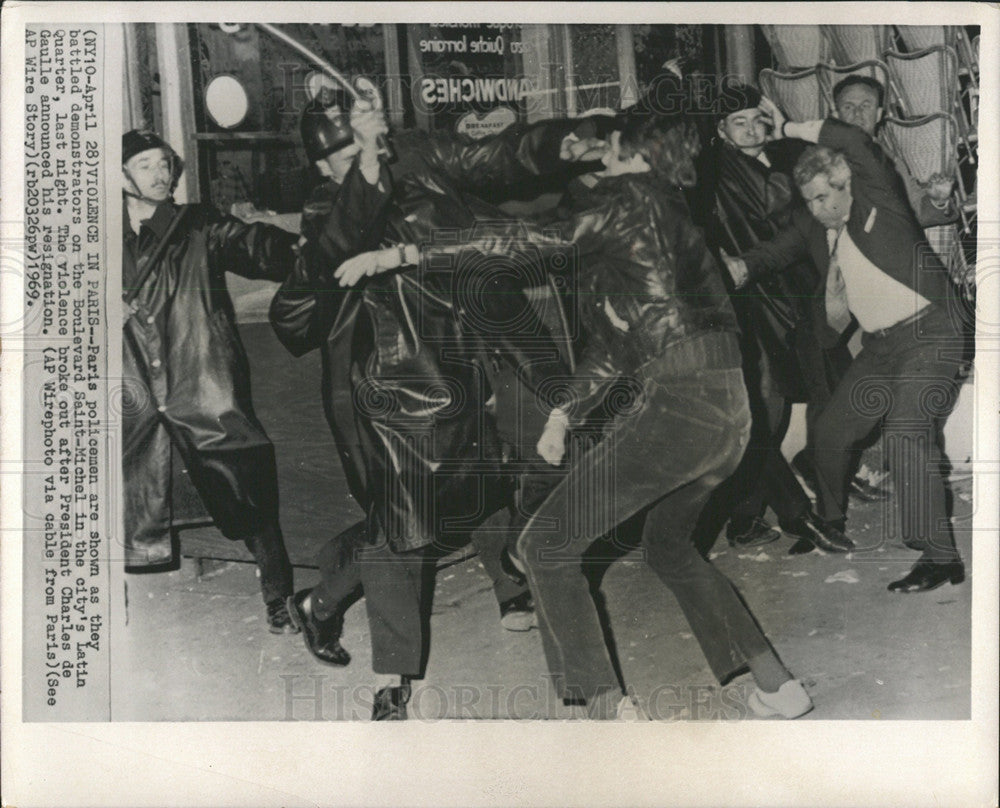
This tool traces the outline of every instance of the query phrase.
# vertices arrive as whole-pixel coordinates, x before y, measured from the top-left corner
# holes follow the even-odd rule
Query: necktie
[[[837,232],[832,245],[826,286],[825,303],[827,322],[839,335],[850,325],[851,315],[848,304],[845,281],[839,263],[837,252],[840,236],[844,229],[842,226]]]

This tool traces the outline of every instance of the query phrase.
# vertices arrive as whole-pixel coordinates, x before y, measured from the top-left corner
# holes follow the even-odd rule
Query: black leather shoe
[[[727,540],[731,547],[752,547],[764,545],[772,542],[780,538],[780,533],[764,520],[756,517],[748,522],[741,519],[730,519],[727,529]]]
[[[781,525],[783,531],[798,540],[789,551],[790,556],[810,552],[813,548],[830,553],[844,553],[853,551],[855,547],[852,541],[846,537],[841,526],[823,520],[810,511],[796,520]]]
[[[936,562],[931,560],[919,559],[906,577],[891,583],[887,587],[889,591],[907,593],[933,590],[948,582],[954,585],[962,583],[965,577],[964,564],[960,559],[946,562]]]
[[[890,492],[886,489],[873,484],[869,481],[860,477],[856,476],[852,478],[849,487],[849,494],[860,501],[869,502],[887,501],[890,497]]]
[[[277,634],[284,634],[282,633],[294,634],[299,633],[299,629],[291,619],[284,598],[279,598],[266,603],[266,620],[270,633]]]
[[[400,686],[392,686],[383,688],[376,692],[373,706],[372,721],[395,720],[407,720],[407,705],[411,695],[411,686],[407,683]]]
[[[537,617],[535,613],[533,601],[530,591],[525,592],[500,604],[501,623],[504,628],[510,631],[527,631],[538,626]]]
[[[311,590],[304,590],[287,598],[287,608],[293,624],[302,631],[305,644],[311,655],[323,664],[339,667],[347,666],[351,659],[350,654],[340,645],[339,638],[342,630],[343,618],[339,614],[322,622],[315,619],[311,611],[303,606],[303,602]]]

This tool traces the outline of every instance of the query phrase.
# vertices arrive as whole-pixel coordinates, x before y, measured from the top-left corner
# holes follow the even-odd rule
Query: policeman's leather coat
[[[702,183],[715,192],[709,202],[716,215],[709,225],[712,241],[732,255],[739,255],[762,241],[768,241],[790,222],[793,209],[803,204],[792,184],[791,171],[802,145],[797,142],[779,141],[768,146],[766,153],[771,163],[769,167],[720,139],[709,152]],[[797,261],[783,273],[758,280],[734,294],[733,301],[743,332],[741,347],[756,379],[758,364],[763,356],[768,375],[785,398],[800,401],[806,398],[796,352],[796,340],[813,340],[809,321],[808,298],[814,287],[818,272],[811,261]]]
[[[391,174],[383,167],[378,187],[367,183],[355,165],[340,187],[330,181],[316,189],[304,210],[302,232],[306,240],[299,263],[271,302],[271,321],[280,340],[296,356],[319,346],[323,353],[322,397],[353,496],[397,551],[424,547],[443,535],[471,530],[504,501],[511,480],[504,470],[491,404],[490,365],[497,360],[511,363],[531,389],[567,372],[556,341],[526,297],[524,289],[547,283],[545,260],[528,244],[511,241],[502,259],[461,245],[471,227],[489,221],[511,235],[522,229],[492,204],[517,189],[537,191],[545,172],[558,165],[558,146],[571,123],[510,129],[498,136],[474,142],[445,133],[401,132],[392,141],[399,158]],[[357,288],[341,289],[332,272],[350,255],[396,243],[445,244],[450,248],[433,262],[363,280]]]
[[[136,284],[142,268],[176,216],[182,217],[170,236],[156,268],[139,289],[124,332],[124,377],[120,400],[123,420],[123,461],[127,563],[132,567],[156,564],[171,560],[171,441],[180,451],[194,484],[216,525],[229,539],[243,539],[264,529],[277,527],[277,486],[273,447],[254,413],[251,401],[248,361],[236,329],[233,306],[224,282],[227,270],[253,279],[284,280],[292,268],[296,236],[264,223],[247,224],[202,205],[177,206],[170,201],[160,204],[136,236],[124,210],[123,288],[126,293]]]

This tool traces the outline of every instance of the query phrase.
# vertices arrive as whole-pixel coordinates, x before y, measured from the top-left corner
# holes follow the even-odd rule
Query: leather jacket
[[[795,159],[805,145],[799,141],[780,141],[769,144],[765,151],[771,165],[767,166],[720,139],[708,154],[707,171],[701,180],[714,190],[709,240],[732,255],[740,255],[762,241],[768,241],[789,224],[794,209],[803,205],[790,175]],[[802,401],[807,397],[796,355],[796,341],[813,339],[807,303],[819,273],[810,260],[801,260],[792,263],[784,272],[759,279],[733,295],[733,303],[743,331],[742,348],[748,363],[756,368],[761,355],[765,356],[769,375],[786,399]]]
[[[528,242],[561,265],[568,255],[567,267],[576,267],[576,294],[581,301],[579,326],[586,336],[583,356],[572,379],[560,381],[562,389],[549,391],[549,399],[571,410],[571,422],[578,423],[597,406],[614,380],[640,373],[643,366],[688,339],[710,332],[738,332],[735,316],[721,279],[721,272],[691,216],[681,190],[668,187],[653,172],[603,178],[591,189],[577,183],[577,192],[569,201],[569,216],[546,229],[536,226],[519,228],[503,222],[494,227],[481,225],[466,244],[483,252],[505,254],[514,244]],[[424,245],[421,259],[429,263],[454,250],[447,245]]]
[[[126,292],[137,282],[142,263],[148,261],[175,217],[181,216],[154,271],[141,286],[124,327],[123,469],[125,486],[126,558],[130,567],[161,563],[171,559],[171,440],[173,436],[202,499],[218,528],[230,539],[246,539],[266,523],[277,526],[277,487],[273,448],[255,414],[251,402],[248,360],[236,329],[232,302],[226,289],[225,272],[233,272],[252,279],[284,280],[293,266],[296,235],[263,223],[248,224],[201,205],[178,206],[169,201],[160,204],[135,235],[124,210],[123,288]]]
[[[500,262],[483,261],[481,253],[461,247],[460,234],[477,223],[507,218],[483,197],[498,202],[527,182],[540,183],[546,168],[559,168],[558,146],[571,121],[532,127],[516,127],[481,141],[468,141],[447,133],[400,132],[392,140],[398,159],[391,173],[384,166],[377,185],[367,183],[355,165],[340,187],[329,181],[315,191],[304,211],[302,258],[271,304],[271,322],[280,340],[296,355],[318,347],[323,351],[322,397],[353,495],[397,551],[423,547],[450,530],[469,529],[503,504],[510,478],[504,474],[496,427],[486,405],[493,393],[488,372],[493,360],[509,362],[532,390],[547,378],[567,374],[558,343],[526,297],[524,288],[548,282],[535,250],[513,250]],[[441,262],[371,277],[352,289],[341,289],[331,275],[344,259],[359,252],[402,242],[450,245],[452,252]]]

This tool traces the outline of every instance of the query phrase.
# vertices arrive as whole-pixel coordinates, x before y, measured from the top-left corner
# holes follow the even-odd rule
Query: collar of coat
[[[158,239],[164,236],[176,212],[177,206],[172,199],[167,199],[157,205],[151,217],[141,221],[141,227],[148,227]],[[123,197],[123,226],[126,234],[133,233],[130,224],[127,202]]]

